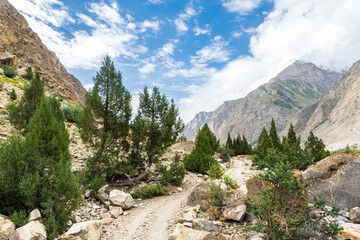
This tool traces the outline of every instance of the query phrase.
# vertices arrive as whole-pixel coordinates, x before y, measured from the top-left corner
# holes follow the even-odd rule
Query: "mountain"
[[[332,150],[344,147],[347,145],[360,144],[360,61],[354,63],[350,69],[336,81],[334,85],[321,97],[313,104],[296,113],[291,120],[294,126],[295,131],[303,136],[307,136],[310,131],[313,131],[315,135],[323,139],[329,150]]]
[[[281,72],[267,83],[263,85],[251,92],[244,98],[226,102],[217,109],[214,112],[205,122],[200,122],[203,124],[206,122],[215,134],[222,142],[226,140],[228,132],[234,137],[239,134],[244,134],[250,143],[256,141],[263,127],[269,129],[271,118],[275,119],[278,129],[282,129],[287,123],[293,114],[306,107],[315,103],[321,95],[322,95],[329,89],[339,76],[339,74],[321,69],[311,63],[307,63],[300,61],[296,61]],[[186,137],[191,140],[196,129],[202,125],[195,126],[193,122],[190,128],[188,123],[185,128]]]
[[[54,52],[50,51],[42,42],[38,35],[31,30],[25,18],[6,0],[0,0],[0,53],[8,52],[17,57],[18,61],[18,67],[22,69],[23,72],[29,66],[37,68],[45,79],[45,85],[48,90],[66,99],[72,100],[74,102],[84,102],[84,98],[86,91],[78,79],[76,79],[73,75],[69,74],[65,68],[57,57]]]
[[[195,117],[187,124],[186,125],[185,129],[184,127],[183,135],[187,137],[187,139],[195,139],[196,132],[199,127],[199,126],[203,126],[212,115],[215,112],[207,112],[204,111],[197,113]]]

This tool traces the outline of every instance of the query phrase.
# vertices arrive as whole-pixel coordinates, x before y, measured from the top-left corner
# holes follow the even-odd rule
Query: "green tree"
[[[312,131],[311,131],[305,143],[305,152],[309,153],[311,157],[314,161],[315,162],[319,161],[326,157],[330,155],[329,151],[326,151],[325,149],[325,145],[321,139],[314,135]]]
[[[288,144],[292,146],[296,145],[296,146],[300,145],[300,142],[296,135],[296,133],[292,124],[291,122],[290,127],[288,131],[287,138],[287,140]]]
[[[233,140],[231,138],[230,133],[228,133],[226,144],[226,145],[229,149],[233,149]]]
[[[10,93],[10,99],[12,100],[16,100],[17,98],[17,96],[14,87]]]
[[[139,164],[143,161],[146,162],[146,168],[141,174],[134,179],[134,181],[139,181],[146,175],[152,164],[157,162],[160,155],[170,146],[176,141],[180,133],[183,131],[184,125],[182,121],[179,117],[179,112],[175,105],[173,100],[168,101],[165,95],[160,93],[158,88],[154,87],[151,94],[149,92],[146,86],[140,96],[139,107],[138,112],[132,124],[132,134],[131,138],[133,141],[133,148],[132,153],[137,157]],[[142,154],[143,150],[146,155]]]
[[[281,143],[277,133],[277,131],[274,119],[272,118],[270,131],[269,136],[271,143],[273,147],[279,150],[281,149]]]
[[[94,88],[86,96],[86,105],[83,113],[80,118],[80,130],[83,141],[87,143],[96,150],[95,155],[88,160],[87,166],[89,170],[89,176],[93,176],[102,172],[106,175],[107,179],[110,180],[120,173],[115,169],[118,162],[118,156],[121,151],[127,151],[129,147],[127,139],[129,132],[131,116],[131,96],[129,92],[122,84],[122,76],[120,72],[116,71],[114,65],[109,56],[106,56],[99,71],[93,79],[94,83]]]
[[[34,78],[30,82],[30,86],[26,86],[24,94],[18,104],[11,104],[9,107],[9,117],[10,123],[14,125],[18,130],[22,130],[26,128],[39,105],[41,100],[44,95],[43,81],[41,80],[40,73],[36,72]]]
[[[29,81],[30,80],[34,77],[31,65],[30,67],[27,68],[27,72],[26,77]]]
[[[47,230],[49,239],[55,238],[59,232],[65,230],[67,221],[70,219],[71,213],[76,208],[80,201],[80,196],[77,183],[75,178],[71,171],[70,153],[68,149],[69,141],[69,136],[65,128],[64,117],[59,103],[55,97],[46,98],[44,97],[31,120],[29,124],[28,131],[24,140],[19,137],[11,138],[0,150],[1,165],[6,167],[0,169],[0,176],[7,176],[9,179],[5,181],[0,181],[0,195],[1,199],[8,199],[15,202],[4,201],[1,207],[5,214],[11,215],[13,211],[25,212],[29,213],[33,209],[38,208],[42,212],[43,220]]]
[[[244,134],[242,138],[243,146],[243,150],[244,148],[243,154],[246,155],[251,155],[252,153],[252,148],[250,144],[248,142]]]

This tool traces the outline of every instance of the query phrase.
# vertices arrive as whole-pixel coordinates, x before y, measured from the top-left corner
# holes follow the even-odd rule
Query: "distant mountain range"
[[[225,141],[228,133],[233,137],[244,134],[250,143],[255,143],[263,127],[269,129],[271,120],[273,117],[279,130],[283,129],[288,124],[290,119],[299,111],[316,103],[321,96],[332,86],[341,74],[322,69],[311,63],[307,63],[300,61],[296,61],[281,72],[267,83],[263,85],[251,92],[244,98],[225,102],[213,112],[208,113],[204,112],[199,113],[185,126],[184,135],[189,139],[194,139],[197,129],[207,123],[216,136],[223,142]]]

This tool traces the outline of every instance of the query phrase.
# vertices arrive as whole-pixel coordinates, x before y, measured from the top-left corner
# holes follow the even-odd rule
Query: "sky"
[[[276,76],[283,69],[297,60],[314,63],[322,68],[340,72],[344,71],[360,58],[360,0],[115,0],[9,0],[26,18],[30,26],[40,37],[45,45],[57,55],[68,71],[78,78],[87,89],[92,87],[92,80],[101,65],[103,58],[108,54],[114,62],[117,70],[121,71],[124,85],[133,95],[133,109],[138,105],[138,93],[146,86],[150,88],[156,86],[169,98],[173,98],[180,111],[180,115],[185,122],[190,121],[198,111],[213,111],[225,101],[240,98]]]

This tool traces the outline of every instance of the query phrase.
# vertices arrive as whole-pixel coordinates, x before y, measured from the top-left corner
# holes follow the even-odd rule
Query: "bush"
[[[299,181],[292,171],[292,166],[289,164],[277,163],[274,168],[256,177],[268,186],[257,193],[260,195],[254,199],[248,199],[245,201],[248,212],[252,212],[256,215],[261,216],[261,220],[254,229],[265,234],[265,239],[325,239],[337,239],[336,237],[341,228],[337,222],[326,221],[324,218],[330,215],[335,216],[338,209],[334,208],[331,212],[326,210],[323,202],[317,201],[313,207],[309,207],[306,201],[303,200],[303,194],[307,185]],[[319,210],[323,214],[319,217],[312,216],[315,209]]]
[[[180,162],[180,157],[179,155],[175,155],[175,156],[172,160],[169,170],[164,166],[160,166],[159,172],[163,175],[161,179],[162,184],[167,184],[169,183],[175,186],[180,186],[186,174],[186,171],[184,166],[182,162]]]
[[[0,81],[0,91],[4,90],[3,89],[3,85],[4,83]]]
[[[79,106],[70,106],[63,108],[63,112],[66,120],[69,122],[79,124],[80,117],[83,111],[83,108]]]
[[[15,224],[16,228],[22,227],[23,226],[27,224],[28,220],[28,215],[26,211],[24,210],[17,211],[15,210],[10,216],[11,221]]]
[[[132,197],[135,198],[149,199],[157,196],[161,196],[168,195],[169,193],[169,189],[160,184],[152,184],[137,190],[135,192],[131,193]]]
[[[26,77],[29,81],[30,80],[32,79],[34,75],[33,76],[32,68],[30,67],[28,67]]]
[[[98,174],[94,176],[92,180],[91,180],[89,184],[89,188],[91,191],[91,197],[94,197],[95,195],[102,186],[104,186],[105,182],[105,178],[99,174]]]
[[[15,70],[11,67],[6,65],[2,65],[1,67],[4,71],[4,75],[7,77],[12,78],[16,76],[17,74],[16,70]]]
[[[10,93],[10,99],[12,100],[16,100],[17,98],[17,96],[14,87]]]
[[[183,161],[185,167],[188,171],[197,173],[206,174],[207,174],[207,172],[213,164],[218,164],[214,157],[211,155],[205,155],[193,150],[193,152],[185,157]]]

